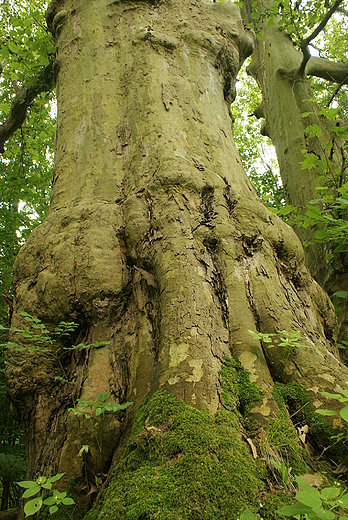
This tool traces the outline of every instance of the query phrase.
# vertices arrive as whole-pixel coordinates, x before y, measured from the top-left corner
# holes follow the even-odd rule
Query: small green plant
[[[39,318],[32,316],[26,312],[20,312],[20,314],[29,325],[28,329],[21,329],[14,327],[10,328],[12,332],[19,335],[27,344],[23,345],[10,341],[3,345],[8,349],[12,349],[18,352],[26,351],[30,353],[39,352],[43,352],[48,353],[57,358],[65,351],[81,350],[101,347],[109,345],[110,341],[95,342],[87,345],[80,343],[76,345],[60,347],[57,342],[62,338],[70,336],[78,327],[78,323],[62,321],[51,331],[43,324]],[[64,378],[58,377],[57,380],[64,380]]]
[[[121,404],[106,400],[111,396],[111,392],[107,392],[105,393],[97,394],[97,401],[92,401],[82,398],[76,400],[76,406],[69,408],[74,414],[75,416],[79,417],[83,416],[87,419],[93,419],[93,416],[97,417],[101,416],[101,422],[93,422],[93,428],[98,446],[99,452],[102,453],[102,440],[105,424],[105,415],[108,413],[117,413],[126,409],[134,403],[128,402]],[[80,457],[83,453],[87,453],[89,449],[88,445],[84,445],[79,452]]]
[[[333,437],[338,441],[348,442],[348,389],[342,389],[340,393],[321,392],[321,395],[330,399],[336,400],[346,405],[340,409],[339,414],[345,425],[345,432],[340,432],[337,436]],[[339,413],[337,411],[329,409],[317,409],[315,413],[325,416],[335,416]]]
[[[283,360],[284,361],[288,360],[296,349],[303,348],[309,348],[309,346],[303,343],[303,338],[300,332],[296,331],[292,331],[280,330],[275,333],[267,333],[255,332],[248,329],[248,333],[256,340],[259,340],[267,348],[281,347],[284,349],[285,353]]]
[[[119,412],[129,407],[133,403],[118,404],[108,400],[112,392],[98,393],[96,401],[90,401],[82,398],[76,399],[70,386],[76,385],[76,381],[70,381],[61,361],[62,354],[67,351],[79,351],[102,347],[109,345],[111,341],[98,341],[86,345],[82,343],[69,345],[61,340],[67,338],[77,329],[78,323],[62,321],[51,331],[42,323],[40,319],[32,316],[25,312],[19,313],[30,326],[26,329],[12,328],[11,331],[20,336],[24,341],[24,345],[14,342],[7,342],[4,347],[18,352],[39,353],[44,353],[52,356],[60,370],[60,375],[55,375],[55,381],[68,385],[69,390],[73,407],[69,409],[79,418],[83,416],[87,419],[95,419],[101,416],[100,420],[93,422],[93,430],[100,454],[102,454],[102,440],[105,427],[105,418],[106,414]],[[51,501],[51,508],[55,508],[61,503],[65,504],[66,496],[55,491],[54,496],[47,498],[48,502],[42,502],[41,497],[31,500],[29,507],[38,510],[43,503],[48,505]],[[89,452],[89,446],[80,444],[82,445],[79,454],[81,457]],[[29,493],[35,489],[32,484],[31,490],[25,492],[25,498],[29,497]],[[39,484],[36,480],[36,490]],[[80,432],[80,421],[78,431]]]
[[[333,486],[324,488],[320,491],[310,486],[300,477],[296,476],[295,479],[300,488],[296,495],[297,504],[285,506],[276,511],[280,515],[299,519],[314,520],[348,520],[346,515],[340,516],[340,510],[344,509],[348,511],[348,494],[345,490],[343,491],[337,486]]]
[[[25,503],[24,510],[26,517],[32,516],[35,514],[45,505],[49,506],[49,511],[50,515],[56,513],[61,505],[66,506],[75,505],[74,499],[67,497],[67,491],[61,492],[57,490],[52,490],[52,485],[63,477],[65,473],[61,473],[50,477],[40,476],[34,481],[23,481],[16,483],[21,487],[26,489],[21,497],[25,499],[35,497]]]
[[[280,463],[276,461],[272,458],[270,462],[274,468],[278,471],[281,477],[284,487],[285,488],[287,488],[289,483],[290,483],[290,477],[293,478],[291,475],[291,467],[289,468],[282,459]]]

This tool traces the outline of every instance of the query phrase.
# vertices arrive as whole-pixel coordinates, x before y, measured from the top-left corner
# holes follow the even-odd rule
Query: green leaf
[[[45,489],[51,490],[52,488],[52,484],[51,482],[47,482],[41,485],[41,487]]]
[[[306,506],[302,504],[295,504],[293,505],[285,506],[276,511],[278,514],[284,516],[289,516],[291,517],[297,515],[309,513],[312,511],[311,507]]]
[[[328,120],[334,120],[337,116],[338,110],[337,108],[325,107],[321,109],[320,114],[325,116]]]
[[[63,473],[57,474],[49,478],[48,477],[48,482],[52,483],[57,481],[61,479],[65,474],[65,472]]]
[[[324,510],[321,507],[313,506],[312,509],[315,514],[322,520],[335,520],[336,516],[332,511]]]
[[[89,446],[87,445],[83,445],[78,454],[79,457],[82,457],[83,453],[88,453],[89,449]]]
[[[330,500],[335,498],[339,496],[341,492],[341,491],[339,488],[335,487],[327,487],[329,488],[324,488],[320,493],[321,497],[325,500]]]
[[[348,406],[343,407],[340,411],[340,415],[343,420],[347,423],[348,423]]]
[[[103,402],[105,402],[111,394],[111,392],[107,392],[105,393],[97,394],[97,397],[98,401]]]
[[[52,497],[49,497],[43,501],[43,504],[46,505],[50,506],[55,504],[56,502],[55,498],[51,496]]]
[[[322,240],[327,238],[328,234],[329,233],[325,230],[324,230],[318,229],[320,230],[316,230],[314,235],[316,240]]]
[[[296,476],[295,479],[300,488],[304,491],[308,491],[306,492],[311,495],[315,498],[319,498],[320,501],[320,495],[319,491],[308,484],[300,477]]]
[[[348,292],[343,290],[339,290],[341,291],[336,291],[336,292],[332,294],[332,297],[340,298],[345,299],[347,299],[348,295]],[[343,340],[342,343],[344,343]]]
[[[63,498],[62,503],[65,505],[74,505],[75,503],[75,502],[72,498],[66,497],[67,498]]]
[[[344,493],[339,499],[338,501],[341,507],[345,508],[343,509],[348,509],[348,493]]]
[[[42,506],[42,499],[41,497],[30,500],[26,503],[24,507],[24,510],[26,517],[31,516],[32,516],[40,510]]]
[[[337,415],[337,412],[333,411],[334,410],[324,409],[318,409],[314,412],[320,415],[327,416],[333,416]]]
[[[19,481],[21,482],[17,482],[17,483],[20,487],[27,488],[37,487],[39,485],[34,481]]]
[[[32,497],[41,491],[41,487],[36,484],[36,486],[35,487],[31,487],[29,488],[23,493],[22,498],[28,498]]]
[[[50,515],[52,515],[56,512],[58,511],[58,506],[56,505],[52,506],[49,509]]]
[[[320,125],[308,125],[310,126],[306,127],[305,131],[308,135],[308,137],[315,137],[320,138],[321,136],[321,130],[319,126]]]
[[[341,394],[336,394],[338,393],[333,394],[328,392],[320,392],[324,397],[328,397],[329,399],[338,400],[340,401],[342,397]]]
[[[249,508],[245,509],[239,518],[241,520],[256,520],[256,516],[253,514]]]
[[[310,507],[319,507],[319,509],[322,505],[322,501],[320,497],[320,494],[316,495],[308,490],[303,490],[305,491],[299,491],[296,495],[296,499],[303,504]]]

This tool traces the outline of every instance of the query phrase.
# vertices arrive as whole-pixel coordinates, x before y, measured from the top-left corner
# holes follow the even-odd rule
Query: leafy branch
[[[302,76],[304,75],[306,66],[311,56],[309,49],[309,43],[317,37],[327,24],[331,17],[336,12],[343,0],[336,0],[335,2],[311,34],[304,38],[300,43],[300,48],[303,54],[303,58],[298,71],[299,75]]]

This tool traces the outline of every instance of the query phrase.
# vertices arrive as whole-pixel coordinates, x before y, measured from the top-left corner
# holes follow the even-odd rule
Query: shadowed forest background
[[[348,7],[345,1],[285,2],[155,2],[53,0],[48,6],[36,1],[0,0],[0,344],[0,519],[48,518],[50,506],[57,518],[124,519],[307,518],[346,519],[347,450],[348,310],[347,47]],[[68,495],[47,499],[50,489],[36,482],[41,474]],[[20,481],[33,482],[25,486],[33,507],[24,512]],[[282,509],[295,503],[300,509]]]

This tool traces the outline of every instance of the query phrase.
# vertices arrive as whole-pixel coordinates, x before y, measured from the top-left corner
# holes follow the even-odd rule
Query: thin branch
[[[308,47],[310,42],[315,39],[324,28],[334,13],[336,12],[340,5],[344,0],[336,0],[332,7],[328,11],[322,20],[319,24],[311,34],[301,41],[300,46],[301,50],[303,54],[303,59],[298,72],[300,76],[303,76],[307,64],[311,56]]]
[[[335,90],[331,97],[330,98],[327,104],[327,106],[328,108],[336,96],[343,85],[343,83],[341,83]]]
[[[25,121],[28,109],[36,97],[38,95],[42,92],[47,92],[51,91],[54,85],[53,72],[53,61],[51,61],[48,66],[44,68],[39,76],[27,87],[20,88],[12,102],[10,112],[5,122],[0,127],[0,153],[4,153],[4,144],[13,134],[16,130],[20,128]]]
[[[348,16],[348,11],[341,7],[340,6],[337,10],[337,12],[338,12],[344,15],[344,16]]]

